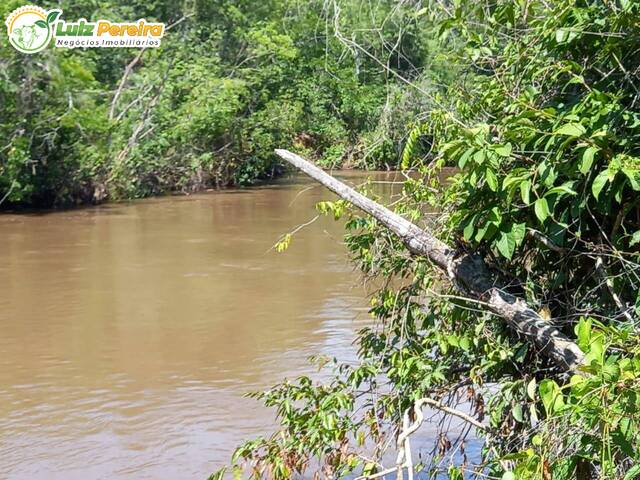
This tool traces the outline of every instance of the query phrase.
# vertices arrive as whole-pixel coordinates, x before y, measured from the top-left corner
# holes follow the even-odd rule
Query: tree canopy
[[[224,0],[175,2],[166,0],[153,2],[93,1],[40,2],[43,8],[61,8],[66,19],[134,21],[139,18],[165,22],[168,27],[160,48],[141,50],[123,48],[49,49],[30,56],[19,53],[6,42],[0,43],[0,104],[0,198],[7,195],[6,204],[46,206],[140,197],[174,191],[188,192],[208,187],[250,183],[279,174],[282,168],[272,150],[283,145],[293,145],[327,166],[394,167],[402,147],[402,126],[410,113],[386,112],[389,102],[400,94],[389,72],[410,76],[428,59],[429,44],[412,15],[414,10],[391,1],[368,5],[352,2],[334,4],[321,1],[271,0],[261,2]],[[22,2],[11,0],[0,6],[0,16],[5,17]],[[360,47],[346,46],[343,37]]]

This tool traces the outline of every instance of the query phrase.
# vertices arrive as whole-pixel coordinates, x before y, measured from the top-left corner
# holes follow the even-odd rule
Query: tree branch
[[[371,480],[382,477],[395,472],[396,478],[402,480],[404,468],[407,468],[407,480],[413,480],[414,476],[410,442],[409,438],[420,428],[424,420],[424,415],[421,408],[426,404],[441,411],[458,417],[473,425],[478,429],[488,433],[488,427],[469,415],[465,413],[447,406],[441,402],[430,398],[422,398],[415,401],[413,406],[405,411],[402,418],[402,429],[398,436],[396,443],[398,451],[395,467],[382,470],[374,474],[360,476],[355,480]],[[409,416],[412,410],[415,416],[415,421],[411,424]]]
[[[429,398],[423,398],[415,402],[415,411],[417,411],[421,408],[423,404],[432,407],[449,414],[457,417],[471,424],[478,429],[484,432],[488,432],[488,427],[477,420],[471,416],[465,413],[447,406],[440,402],[436,400]]]
[[[118,87],[111,102],[109,112],[109,120],[113,120],[117,104],[124,87],[131,73],[136,65],[138,64],[147,48],[143,47],[138,53],[127,65],[119,83]],[[183,16],[175,22],[165,28],[165,32],[178,25],[187,19],[195,15],[194,13]]]
[[[545,356],[561,369],[567,371],[577,370],[583,363],[584,355],[578,346],[561,332],[550,322],[544,319],[523,300],[509,293],[497,282],[496,277],[478,255],[457,252],[435,237],[431,232],[424,230],[383,206],[366,197],[301,157],[286,150],[277,149],[276,154],[353,205],[372,216],[399,237],[411,253],[429,258],[433,263],[445,272],[456,289],[467,297],[484,302],[488,310],[503,318],[512,329],[533,345]]]

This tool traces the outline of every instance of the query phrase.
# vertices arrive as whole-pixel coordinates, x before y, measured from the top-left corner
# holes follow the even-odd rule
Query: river
[[[314,203],[332,198],[329,192],[296,175],[267,186],[219,191],[183,197],[175,196],[71,210],[0,215],[0,479],[201,479],[228,462],[235,446],[243,440],[269,431],[274,421],[272,413],[243,394],[268,387],[284,378],[314,372],[307,359],[310,355],[325,354],[348,360],[354,357],[354,332],[367,321],[366,300],[342,243],[343,225],[324,217],[297,233],[288,251],[278,255],[272,248],[281,235],[315,217]],[[341,173],[351,184],[364,180],[360,173]],[[376,174],[388,182],[392,174]]]

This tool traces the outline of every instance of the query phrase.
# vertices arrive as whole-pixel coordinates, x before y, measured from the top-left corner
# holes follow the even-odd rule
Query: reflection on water
[[[272,414],[242,394],[266,387],[284,378],[312,372],[306,357],[320,352],[344,359],[352,358],[354,332],[367,320],[365,300],[341,244],[342,226],[325,217],[298,233],[286,255],[269,250],[282,234],[314,217],[314,203],[331,197],[327,191],[297,177],[269,186],[41,214],[3,215],[0,220],[0,478],[29,479],[157,479],[202,478],[227,462],[233,449],[241,440],[268,431],[273,424]]]

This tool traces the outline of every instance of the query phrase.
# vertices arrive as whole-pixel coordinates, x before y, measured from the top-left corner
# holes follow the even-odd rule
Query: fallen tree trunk
[[[428,232],[420,228],[399,215],[359,193],[301,157],[286,150],[277,149],[276,154],[347,201],[373,217],[398,236],[413,254],[427,257],[445,272],[453,284],[465,297],[483,302],[488,310],[503,318],[509,326],[534,346],[560,368],[566,371],[573,371],[583,364],[584,356],[578,345],[563,334],[550,322],[545,320],[523,300],[509,293],[496,282],[496,276],[489,269],[480,256],[457,252]]]

